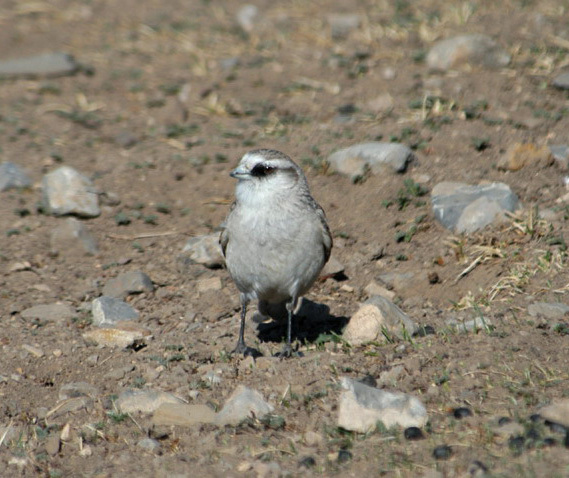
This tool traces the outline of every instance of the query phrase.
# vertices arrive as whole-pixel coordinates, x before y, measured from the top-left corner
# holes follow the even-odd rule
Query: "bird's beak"
[[[230,172],[230,176],[237,179],[245,177],[250,175],[249,171],[244,168],[240,166]]]

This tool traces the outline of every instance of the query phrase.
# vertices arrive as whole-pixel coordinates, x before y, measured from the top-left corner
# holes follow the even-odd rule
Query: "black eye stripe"
[[[277,170],[273,167],[262,163],[255,165],[251,171],[251,175],[257,177],[263,177],[268,175],[271,174]]]

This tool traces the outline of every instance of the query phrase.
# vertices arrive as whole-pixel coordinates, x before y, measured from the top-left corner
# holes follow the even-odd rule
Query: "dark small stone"
[[[440,282],[440,279],[437,273],[435,272],[430,272],[428,275],[428,280],[430,284],[436,284]]]
[[[377,382],[375,378],[369,374],[366,375],[366,376],[359,380],[359,382],[369,386],[371,387],[375,387],[377,386]]]
[[[450,446],[446,445],[438,445],[433,451],[433,457],[438,460],[446,460],[450,458],[452,454],[452,449]]]
[[[423,337],[429,335],[434,335],[436,332],[434,328],[430,325],[425,325],[419,327],[417,334],[419,337]]]
[[[461,419],[472,416],[473,414],[471,410],[469,408],[465,407],[458,407],[453,410],[453,416],[457,419]]]
[[[537,414],[533,414],[529,417],[530,419],[530,421],[535,422],[533,423],[540,421],[542,419],[541,415]]]
[[[353,457],[352,453],[348,450],[342,449],[338,452],[338,457],[337,459],[338,463],[345,463],[351,460]]]
[[[475,460],[469,465],[468,470],[468,474],[472,477],[482,476],[489,471],[486,465],[480,461],[479,460]]]
[[[555,438],[551,437],[546,437],[543,441],[543,445],[544,447],[548,447],[557,445],[557,441]]]
[[[408,440],[419,440],[423,438],[424,438],[423,432],[420,428],[411,426],[413,427],[409,427],[404,430],[404,437]]]
[[[502,416],[504,417],[500,417],[498,421],[498,425],[501,426],[512,422],[512,420],[510,417]]]
[[[355,105],[350,103],[351,104],[346,104],[341,106],[337,108],[337,112],[341,115],[350,115],[354,114],[357,110],[356,106]]]
[[[541,437],[539,432],[534,428],[530,428],[526,433],[526,438],[530,440],[539,440]]]
[[[311,456],[304,456],[299,462],[299,467],[311,468],[315,466],[316,464],[316,460]]]
[[[516,435],[518,436],[514,436],[510,437],[508,444],[510,449],[517,455],[521,454],[524,448],[525,442],[525,438],[521,435]]]
[[[568,448],[569,448],[569,429],[566,433],[564,440],[564,442],[563,442],[565,447]]]
[[[548,421],[550,420],[545,420],[544,424],[549,428],[551,432],[563,434],[569,431],[565,426],[556,422]]]

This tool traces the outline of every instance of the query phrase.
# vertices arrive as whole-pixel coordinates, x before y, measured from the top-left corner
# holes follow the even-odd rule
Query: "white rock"
[[[244,31],[248,33],[252,32],[254,28],[256,23],[258,22],[259,12],[258,8],[254,5],[250,4],[246,4],[241,7],[238,11],[236,15],[236,19],[238,24]]]
[[[391,392],[368,386],[354,380],[344,377],[341,382],[344,389],[340,397],[338,417],[338,426],[347,430],[365,433],[374,430],[379,420],[388,428],[396,425],[405,428],[413,426],[422,428],[427,422],[427,412],[425,406],[416,397],[400,392]]]
[[[332,170],[344,175],[348,176],[353,180],[360,176],[364,175],[367,168],[374,174],[384,173],[386,170],[400,173],[405,171],[408,163],[414,159],[414,153],[406,146],[399,143],[375,142],[360,143],[338,151],[330,155],[327,160]]]
[[[458,36],[440,41],[431,48],[427,55],[426,62],[429,68],[435,70],[447,70],[465,63],[480,64],[490,68],[497,68],[504,67],[510,62],[511,58],[496,42],[486,35],[474,34]]]
[[[164,404],[168,403],[173,404],[179,404],[184,402],[177,397],[169,393],[155,390],[141,390],[129,389],[122,392],[117,399],[115,404],[121,413],[153,413]]]
[[[100,209],[98,203],[98,195],[89,179],[72,168],[68,166],[63,166],[44,176],[42,184],[43,190],[43,202],[49,213],[59,216],[61,215],[74,214],[83,217],[97,217],[100,213]]]
[[[384,332],[403,340],[406,335],[411,336],[418,331],[418,325],[404,313],[394,304],[384,297],[378,296],[373,296],[364,303],[357,312],[353,315],[343,331],[343,338],[353,345],[359,345],[368,342],[378,340],[384,340]]]
[[[266,402],[260,393],[254,390],[248,388],[240,384],[228,399],[220,412],[216,414],[215,423],[220,426],[228,425],[232,425],[236,426],[244,420],[250,417],[254,417],[260,419],[267,414],[273,411],[273,406]]]

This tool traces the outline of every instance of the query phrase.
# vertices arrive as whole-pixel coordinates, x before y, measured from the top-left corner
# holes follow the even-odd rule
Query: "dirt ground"
[[[515,143],[568,144],[568,94],[549,85],[569,62],[568,2],[522,0],[455,2],[427,0],[421,2],[356,0],[256,2],[259,12],[253,31],[245,33],[235,21],[240,2],[156,0],[26,2],[3,0],[0,4],[0,59],[16,58],[48,51],[69,51],[84,68],[74,77],[0,80],[0,160],[24,165],[35,183],[30,190],[0,192],[0,376],[0,426],[18,427],[18,438],[0,441],[0,476],[95,477],[134,476],[422,476],[436,470],[443,476],[569,476],[569,449],[563,446],[563,437],[536,423],[539,438],[518,448],[491,431],[500,417],[509,417],[528,428],[538,408],[568,394],[568,321],[550,325],[527,314],[532,302],[566,302],[569,280],[565,242],[569,213],[564,201],[566,171],[557,165],[529,165],[515,172],[499,170],[497,163]],[[214,232],[227,214],[235,186],[228,173],[246,151],[260,146],[284,151],[304,166],[313,194],[326,211],[335,242],[334,255],[345,267],[345,277],[318,282],[306,298],[329,308],[330,323],[317,327],[301,316],[294,327],[303,357],[282,361],[270,356],[281,348],[281,331],[258,332],[248,323],[247,340],[265,354],[264,367],[246,368],[239,357],[228,357],[238,335],[238,293],[225,269],[183,268],[177,259],[188,237]],[[113,399],[126,388],[157,389],[219,409],[239,383],[260,391],[286,423],[280,428],[254,421],[237,427],[153,427],[149,416],[122,417],[113,407]],[[399,429],[361,435],[336,428],[340,377],[377,379],[402,364],[403,370],[389,387],[418,396],[428,408],[429,423],[423,440],[407,441]],[[63,163],[91,177],[98,191],[116,194],[121,204],[103,204],[101,216],[83,221],[99,241],[99,255],[50,254],[49,234],[63,219],[40,213],[41,177]],[[411,177],[429,190],[440,181],[505,181],[521,199],[524,209],[507,223],[467,236],[455,236],[434,220],[428,195],[414,198],[403,183]],[[152,278],[156,291],[128,298],[154,336],[144,348],[123,350],[90,346],[81,335],[91,328],[89,308],[107,280],[127,270],[141,270]],[[363,288],[383,274],[413,272],[412,278],[394,286],[395,302],[419,324],[433,327],[434,333],[403,343],[377,343],[351,348],[335,335],[368,296]],[[417,158],[405,174],[375,175],[358,184],[326,170],[327,155],[352,144],[374,140],[399,141],[415,149]],[[467,32],[489,34],[513,57],[509,66],[496,70],[467,65],[446,73],[429,73],[423,58],[435,41]],[[79,380],[96,385],[100,392],[92,407],[52,419],[40,411],[56,406],[61,385]],[[77,308],[77,317],[64,323],[25,320],[19,313],[29,307],[59,301]],[[342,38],[331,36],[330,13],[360,13],[362,24]],[[466,335],[448,328],[448,319],[482,317],[494,327]],[[45,447],[50,434],[59,433],[68,423],[74,437],[53,454]],[[195,284],[212,276],[221,278],[222,290],[199,293]],[[145,435],[158,439],[161,449],[150,453],[136,445]],[[459,421],[451,414],[455,407],[469,407],[474,416]],[[434,447],[451,445],[452,457],[435,460]],[[221,384],[206,383],[202,377],[210,370],[220,370]],[[389,93],[393,104],[378,108],[372,100]],[[43,358],[27,352],[23,344],[42,348]],[[306,432],[317,432],[322,441],[307,444]],[[543,437],[553,436],[558,445],[545,447]],[[457,276],[476,260],[475,267],[458,281]],[[126,226],[118,223],[120,212],[131,220]],[[314,466],[298,465],[308,457],[314,458]],[[13,264],[27,262],[29,267],[13,270]],[[414,229],[404,241],[398,233]],[[550,212],[539,220],[535,210]],[[92,453],[79,453],[88,444]]]

